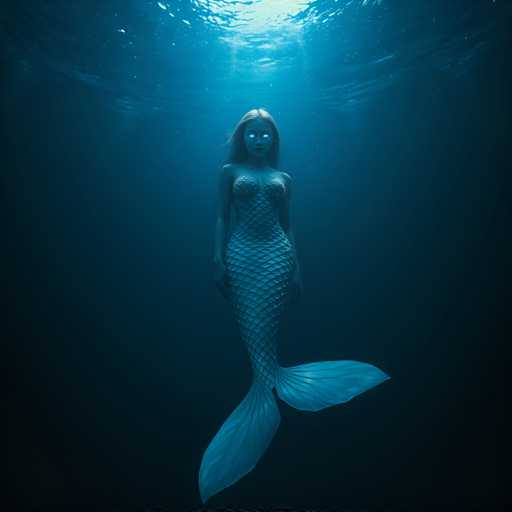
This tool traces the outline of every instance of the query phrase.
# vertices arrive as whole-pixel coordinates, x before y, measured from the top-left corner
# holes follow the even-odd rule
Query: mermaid
[[[242,339],[248,351],[253,374],[250,389],[244,398],[224,422],[203,454],[199,472],[199,488],[202,502],[233,484],[253,469],[271,442],[280,424],[280,415],[273,389],[279,398],[294,408],[306,411],[314,411],[345,402],[388,379],[388,375],[371,364],[348,360],[316,362],[289,367],[279,366],[277,355],[277,336],[280,319],[286,305],[299,299],[302,292],[302,280],[290,217],[291,175],[278,169],[279,134],[275,121],[267,110],[261,108],[250,110],[240,119],[229,140],[231,153],[220,174],[220,200],[214,240],[215,285],[232,306]],[[231,209],[235,212],[234,224],[230,230]]]

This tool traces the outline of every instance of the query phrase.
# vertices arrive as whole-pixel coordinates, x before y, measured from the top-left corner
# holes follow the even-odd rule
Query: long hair
[[[224,163],[242,163],[248,160],[248,154],[243,135],[246,124],[252,119],[260,118],[268,122],[273,133],[273,142],[267,157],[269,165],[276,169],[278,165],[279,155],[279,146],[280,142],[279,133],[275,121],[269,112],[262,108],[257,108],[249,111],[241,118],[228,140],[226,144],[230,145],[229,155]]]

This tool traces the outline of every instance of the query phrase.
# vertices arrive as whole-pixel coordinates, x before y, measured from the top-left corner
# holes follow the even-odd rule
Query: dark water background
[[[503,1],[383,2],[316,2],[293,20],[303,36],[287,39],[287,31],[238,34],[226,14],[225,27],[207,25],[197,2],[118,2],[25,2],[1,7],[2,190],[7,222],[4,240],[8,362],[13,375],[8,388],[8,481],[18,503],[28,506],[96,504],[167,505],[174,511],[199,505],[197,475],[201,457],[212,436],[249,389],[250,367],[230,310],[212,284],[212,263],[218,168],[225,154],[224,138],[245,111],[263,105],[275,116],[282,138],[282,168],[294,176],[292,215],[305,288],[302,302],[289,310],[283,322],[280,349],[282,365],[343,358],[370,362],[385,370],[393,379],[346,404],[315,413],[299,412],[280,402],[282,424],[268,451],[250,474],[211,500],[210,505],[284,504],[311,507],[334,504],[346,507],[446,505],[459,508],[496,504],[504,492],[503,476],[498,469],[499,427],[504,415],[504,362],[498,354],[503,339],[507,227],[505,175],[510,171],[511,78],[508,52],[511,3]]]

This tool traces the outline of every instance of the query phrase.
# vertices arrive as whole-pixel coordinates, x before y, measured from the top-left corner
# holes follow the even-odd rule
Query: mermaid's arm
[[[232,174],[231,164],[228,164],[223,166],[220,176],[219,189],[219,205],[214,237],[214,263],[217,264],[221,263],[224,264],[224,254],[227,234],[229,226],[231,198]]]
[[[297,256],[296,247],[293,230],[290,227],[287,235],[290,241],[293,248],[293,252],[295,261],[295,272],[296,276],[300,278],[301,274],[298,257]]]
[[[285,197],[281,203],[279,214],[279,218],[282,229],[289,239],[292,246],[295,263],[295,275],[300,281],[301,275],[299,261],[297,255],[294,233],[290,218],[290,210],[291,188],[292,179],[287,173],[283,173],[285,179],[286,191]]]

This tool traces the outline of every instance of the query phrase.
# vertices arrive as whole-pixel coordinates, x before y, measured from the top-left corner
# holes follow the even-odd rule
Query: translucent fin
[[[277,430],[281,419],[275,398],[271,390],[259,384],[253,384],[247,395],[225,421],[207,448],[203,456],[199,472],[199,485],[202,502],[206,502],[210,497],[233,484],[253,469],[269,445]]]
[[[279,397],[291,406],[301,410],[314,411],[345,402],[390,378],[387,374],[371,364],[347,360],[308,363],[288,368],[280,367],[278,373],[276,383],[276,389]]]

